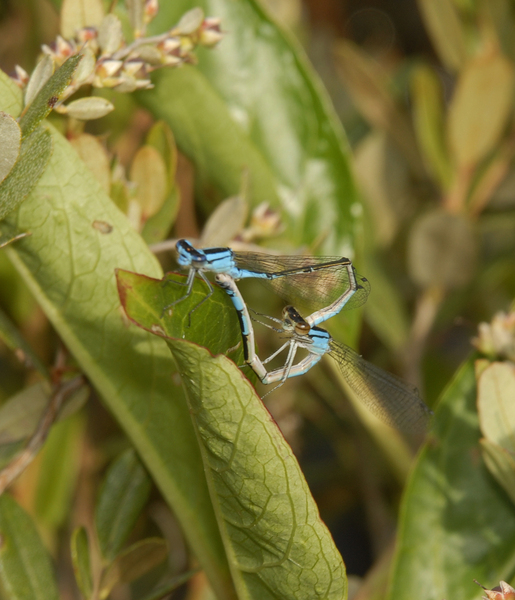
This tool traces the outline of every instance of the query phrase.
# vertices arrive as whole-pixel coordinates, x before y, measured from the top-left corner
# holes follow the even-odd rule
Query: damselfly
[[[176,245],[179,265],[189,269],[188,277],[185,283],[186,291],[182,297],[165,307],[163,312],[190,296],[196,273],[205,282],[208,291],[205,297],[191,312],[195,310],[213,294],[213,287],[205,273],[224,274],[235,280],[246,278],[256,278],[270,286],[275,293],[290,302],[294,301],[308,310],[317,311],[310,316],[314,318],[313,326],[335,315],[343,309],[357,308],[365,302],[370,291],[370,285],[366,278],[356,274],[350,260],[343,257],[315,257],[302,255],[286,256],[279,256],[262,253],[236,252],[228,248],[216,248],[198,249],[182,238]]]
[[[326,353],[335,359],[348,385],[367,408],[385,423],[407,432],[421,432],[427,428],[432,412],[424,403],[420,397],[417,389],[402,380],[365,360],[349,347],[334,340],[327,331],[308,322],[308,318],[304,319],[293,306],[287,306],[283,311],[282,319],[266,317],[279,324],[278,328],[268,325],[273,329],[286,335],[288,339],[275,353],[263,361],[256,357],[254,348],[248,350],[249,362],[263,383],[268,384],[279,382],[278,388],[290,377],[298,376],[308,372]],[[263,375],[264,365],[269,362],[285,349],[288,349],[287,359],[283,367]],[[293,364],[298,348],[307,349],[308,355],[298,363]]]

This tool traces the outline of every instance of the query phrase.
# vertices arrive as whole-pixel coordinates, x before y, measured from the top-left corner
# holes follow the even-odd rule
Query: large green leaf
[[[156,81],[156,89],[139,93],[139,100],[171,126],[179,146],[193,160],[203,179],[216,184],[225,196],[238,194],[243,168],[249,168],[250,199],[253,204],[264,201],[281,206],[289,218],[289,237],[292,244],[313,243],[318,236],[324,236],[324,250],[328,253],[352,254],[359,214],[356,191],[349,167],[348,146],[327,96],[297,43],[282,32],[255,1],[206,0],[199,2],[181,0],[161,4],[159,13],[152,25],[154,32],[163,31],[174,25],[185,11],[200,4],[207,15],[220,17],[226,36],[215,50],[198,50],[199,67],[162,71]]]
[[[48,167],[35,189],[8,222],[33,233],[6,251],[64,341],[131,439],[162,492],[181,522],[185,535],[220,597],[233,598],[226,559],[207,489],[202,463],[190,417],[181,389],[172,383],[173,364],[165,344],[154,336],[124,322],[116,289],[115,269],[119,267],[160,277],[159,265],[142,240],[102,190],[100,185],[64,138],[52,130],[54,151]],[[108,222],[113,229],[95,229],[95,221]]]
[[[162,282],[119,270],[118,283],[123,304],[130,318],[146,329],[161,335],[168,334],[167,341],[178,364],[181,377],[186,388],[189,407],[195,426],[213,503],[239,597],[260,600],[276,598],[288,599],[307,598],[342,599],[346,588],[344,565],[325,526],[321,521],[318,512],[294,455],[250,384],[232,362],[222,355],[213,357],[205,348],[181,340],[181,331],[187,331],[188,312],[206,295],[200,283],[194,297],[177,305],[172,314],[159,321],[162,304],[184,294],[184,289],[171,283],[164,288]],[[199,342],[202,335],[213,351],[224,351],[233,346],[235,336],[240,337],[233,310],[224,306],[229,300],[221,290],[216,289],[207,307],[194,319],[203,325],[187,337]]]
[[[33,521],[17,503],[14,499],[7,494],[3,494],[0,498],[0,597],[6,600],[57,600],[58,596],[56,583],[52,571],[52,566],[48,552],[43,545]]]
[[[329,532],[323,522],[296,459],[275,423],[247,380],[240,375],[233,363],[221,355],[214,358],[204,348],[179,340],[170,340],[169,344],[187,390],[187,396],[205,466],[212,499],[239,597],[258,600],[277,599],[343,600],[346,594],[345,568]]]
[[[479,593],[472,579],[488,582],[512,579],[515,565],[515,523],[513,507],[505,493],[489,473],[481,458],[480,435],[476,410],[476,384],[473,359],[470,359],[461,369],[442,397],[436,413],[433,435],[422,452],[407,489],[402,510],[401,525],[396,558],[389,598],[393,600],[451,598],[455,600],[476,599]]]

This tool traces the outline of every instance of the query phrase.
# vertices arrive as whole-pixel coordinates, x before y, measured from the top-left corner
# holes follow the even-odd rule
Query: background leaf
[[[93,579],[91,569],[89,541],[87,532],[84,527],[78,527],[73,532],[71,540],[71,553],[76,580],[79,588],[82,594],[87,600],[91,597],[93,590]]]
[[[471,358],[460,370],[445,392],[437,408],[432,438],[422,451],[407,488],[401,514],[401,525],[391,587],[388,598],[392,600],[448,598],[475,599],[479,595],[472,579],[497,582],[512,571],[515,560],[515,524],[512,504],[493,479],[482,461],[479,442],[480,434],[475,406],[476,386],[473,360]]]
[[[144,468],[133,450],[127,450],[110,467],[105,478],[97,504],[95,515],[95,521],[98,538],[102,554],[107,561],[113,560],[126,541],[143,507],[148,499],[151,487],[151,482]]]
[[[295,41],[283,33],[257,3],[250,0],[238,3],[221,3],[208,0],[199,3],[182,0],[174,3],[163,3],[151,26],[152,32],[161,32],[173,26],[187,10],[199,5],[207,16],[215,15],[221,19],[224,30],[230,31],[214,52],[199,50],[199,66],[194,69],[189,67],[162,72],[156,80],[156,89],[137,94],[140,101],[171,126],[179,148],[196,163],[202,184],[214,184],[224,197],[239,193],[242,169],[249,169],[249,201],[253,206],[264,201],[283,208],[289,219],[289,240],[292,245],[311,244],[321,235],[324,250],[329,254],[351,255],[359,217],[352,209],[358,199],[349,166],[348,145],[325,92]]]
[[[29,515],[20,507],[12,497],[4,493],[0,498],[0,534],[2,542],[0,549],[0,589],[8,600],[58,600],[57,586],[53,576],[50,558]]]

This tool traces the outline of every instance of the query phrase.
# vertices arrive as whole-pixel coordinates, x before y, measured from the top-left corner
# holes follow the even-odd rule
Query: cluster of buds
[[[478,328],[479,336],[472,340],[473,345],[482,353],[494,359],[506,359],[515,362],[515,311],[508,314],[499,311],[494,317],[491,323],[480,323]]]
[[[122,23],[115,14],[106,15],[98,27],[84,27],[77,31],[73,39],[65,39],[59,35],[53,44],[41,46],[45,57],[50,57],[54,68],[62,65],[68,57],[81,53],[83,58],[68,89],[64,93],[61,101],[72,95],[82,85],[89,84],[98,88],[108,87],[121,92],[130,92],[140,89],[147,89],[153,87],[148,74],[161,67],[177,66],[183,63],[195,63],[195,58],[192,53],[197,46],[214,47],[222,38],[219,19],[205,18],[202,9],[196,8],[185,14],[177,25],[169,31],[157,36],[144,37],[145,25],[156,15],[158,7],[157,0],[145,0],[143,4],[143,13],[140,25],[133,23],[135,39],[132,43],[127,44],[122,31]],[[20,67],[16,67],[15,81],[24,88],[29,80],[28,75]]]

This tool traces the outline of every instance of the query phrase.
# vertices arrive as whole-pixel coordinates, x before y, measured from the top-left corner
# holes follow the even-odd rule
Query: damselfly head
[[[205,263],[205,255],[203,252],[199,251],[192,246],[188,241],[184,239],[179,239],[176,244],[176,250],[178,255],[177,260],[178,264],[182,266],[188,266],[194,263]]]

